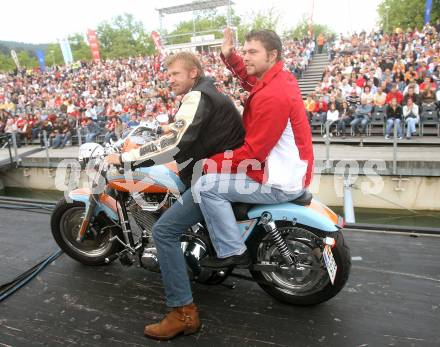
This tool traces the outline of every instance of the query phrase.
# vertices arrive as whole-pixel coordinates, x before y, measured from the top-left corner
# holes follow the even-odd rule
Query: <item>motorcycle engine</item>
[[[133,194],[127,206],[128,211],[130,212],[136,223],[141,230],[146,230],[149,235],[151,235],[151,231],[153,226],[159,218],[162,213],[171,205],[172,201],[169,199],[165,201],[166,195],[164,194],[138,194],[140,195]],[[140,196],[142,204],[138,203]]]
[[[200,283],[209,284],[218,284],[224,281],[231,271],[228,270],[217,270],[202,268],[199,261],[204,257],[212,255],[214,252],[209,238],[209,234],[203,225],[199,223],[183,234],[181,238],[181,248],[185,258],[189,271],[190,278]],[[139,228],[146,231],[149,236],[151,236],[151,231],[153,226],[160,217],[162,213],[174,203],[173,197],[166,198],[165,194],[143,194],[142,198],[144,202],[143,206],[137,203],[138,200],[136,196],[132,197],[128,205],[128,210]],[[150,247],[145,249],[142,258],[142,265],[151,271],[158,272],[159,270],[155,247]],[[148,210],[148,207],[162,205],[157,211]]]

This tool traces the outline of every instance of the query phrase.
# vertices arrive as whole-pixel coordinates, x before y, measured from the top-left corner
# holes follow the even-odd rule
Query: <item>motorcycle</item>
[[[138,262],[140,266],[151,271],[160,271],[151,235],[152,226],[166,209],[176,202],[185,187],[179,178],[175,163],[138,168],[134,170],[106,165],[103,159],[109,153],[127,150],[150,141],[153,145],[162,139],[141,125],[127,133],[125,138],[110,146],[104,147],[98,144],[83,144],[80,149],[80,161],[97,170],[90,188],[74,189],[58,202],[51,217],[51,231],[56,242],[67,255],[85,265],[101,265],[108,264],[118,259],[124,265],[129,266]],[[332,298],[341,291],[348,279],[351,265],[350,251],[343,237],[343,219],[313,197],[306,190],[303,195],[293,201],[271,205],[256,205],[241,203],[232,204],[237,223],[252,259],[252,264],[249,270],[252,279],[268,294],[285,303],[304,306],[319,304]],[[191,279],[204,284],[220,284],[232,274],[233,268],[213,269],[202,267],[199,260],[216,255],[205,224],[201,222],[185,231],[181,238],[181,246]]]

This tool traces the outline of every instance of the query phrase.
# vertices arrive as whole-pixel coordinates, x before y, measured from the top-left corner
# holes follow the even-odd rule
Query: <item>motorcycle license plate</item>
[[[337,269],[337,265],[335,261],[332,253],[330,245],[326,245],[323,252],[324,261],[332,284],[334,284],[334,282],[336,275]]]

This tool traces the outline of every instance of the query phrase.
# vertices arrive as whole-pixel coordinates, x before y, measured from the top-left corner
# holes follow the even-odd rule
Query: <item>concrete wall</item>
[[[396,176],[362,176],[353,176],[351,181],[353,185],[352,193],[355,207],[396,209],[435,210],[440,211],[440,177],[419,177],[415,176],[400,178]],[[63,169],[58,170],[42,168],[20,168],[0,173],[0,178],[6,187],[17,187],[47,190],[55,190],[59,187],[68,185],[70,172]],[[328,205],[343,206],[343,180],[341,175],[321,174],[315,174],[310,190],[319,200]],[[87,176],[82,172],[79,185],[86,186]]]
[[[373,208],[396,209],[433,210],[440,211],[440,177],[404,177],[400,178],[395,176],[358,176],[352,178],[353,187],[352,188],[353,202],[356,207]],[[315,175],[309,190],[324,203],[333,206],[343,206],[343,180],[341,176],[325,175]]]

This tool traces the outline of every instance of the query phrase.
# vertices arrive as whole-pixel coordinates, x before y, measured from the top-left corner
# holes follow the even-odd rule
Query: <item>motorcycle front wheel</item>
[[[83,241],[77,241],[78,232],[85,214],[85,204],[76,201],[69,203],[64,198],[59,201],[55,207],[51,217],[51,229],[53,237],[61,249],[72,258],[85,265],[101,265],[105,264],[105,258],[110,256],[121,250],[121,245],[116,241],[109,241],[114,235],[120,235],[120,227],[114,223],[106,216],[102,214],[95,216],[90,224]]]
[[[283,302],[295,305],[306,306],[319,304],[330,299],[341,291],[348,279],[351,266],[350,250],[345,243],[342,231],[333,233],[329,235],[319,231],[291,225],[287,223],[277,223],[278,228],[292,253],[297,255],[300,262],[310,266],[300,270],[286,271],[281,269],[277,271],[250,271],[252,276],[262,289],[275,298]],[[274,263],[283,264],[283,259],[270,236],[263,228],[259,228],[252,234],[247,246],[254,264]],[[331,283],[330,278],[324,265],[322,251],[318,240],[326,236],[330,236],[336,239],[336,245],[332,250],[333,256],[337,265],[337,271],[334,284]]]

